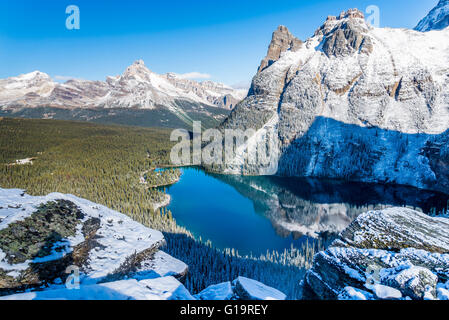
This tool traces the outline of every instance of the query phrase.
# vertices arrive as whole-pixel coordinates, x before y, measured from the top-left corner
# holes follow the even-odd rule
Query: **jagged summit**
[[[432,9],[426,17],[422,19],[416,27],[415,30],[423,32],[434,30],[441,30],[449,26],[449,0],[440,0],[436,7]]]
[[[329,16],[323,25],[315,32],[314,37],[321,37],[322,41],[324,39],[322,48],[324,53],[328,56],[346,56],[358,52],[369,54],[373,51],[373,45],[371,37],[368,35],[369,27],[367,23],[365,22],[363,13],[357,9],[348,9],[350,10],[341,12],[339,16]]]
[[[296,51],[302,46],[303,42],[291,34],[287,27],[281,25],[274,31],[271,42],[268,49],[267,55],[262,61],[258,70],[258,73],[262,71],[280,58],[281,54],[287,50]]]

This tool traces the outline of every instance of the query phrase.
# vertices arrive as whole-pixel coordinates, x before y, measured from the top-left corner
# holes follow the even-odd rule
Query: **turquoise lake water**
[[[197,237],[211,241],[216,248],[234,248],[242,254],[262,254],[274,250],[282,251],[293,246],[299,247],[304,242],[328,234],[335,234],[346,226],[362,212],[389,206],[408,206],[429,212],[432,207],[442,208],[447,205],[447,197],[443,195],[411,188],[379,185],[293,178],[225,176],[213,175],[196,168],[182,168],[183,174],[180,181],[166,190],[173,197],[169,207],[178,224],[187,228]],[[319,232],[311,236],[303,230],[315,230],[319,225]]]

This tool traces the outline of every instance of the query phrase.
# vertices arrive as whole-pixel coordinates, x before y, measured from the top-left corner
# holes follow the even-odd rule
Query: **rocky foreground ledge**
[[[24,191],[15,189],[11,190],[0,189],[0,299],[31,300],[65,299],[70,300],[170,300],[218,299],[247,300],[286,299],[284,294],[253,280],[240,277],[227,286],[226,283],[211,287],[194,298],[181,282],[188,271],[188,265],[159,250],[165,242],[162,233],[143,226],[122,214],[86,200],[70,195],[55,193],[42,197],[29,196]]]
[[[316,255],[313,266],[305,275],[303,298],[308,299],[341,300],[381,300],[385,299],[422,300],[449,300],[449,220],[445,218],[434,218],[413,210],[404,208],[393,208],[385,210],[369,212],[361,215],[350,225],[328,249]]]

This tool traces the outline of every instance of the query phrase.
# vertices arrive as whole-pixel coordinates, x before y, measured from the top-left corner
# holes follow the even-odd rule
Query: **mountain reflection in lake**
[[[196,168],[184,168],[180,182],[170,187],[167,192],[173,197],[169,207],[178,223],[188,229],[196,236],[212,242],[218,248],[234,248],[243,254],[262,254],[269,250],[283,251],[293,246],[299,247],[304,241],[321,237],[327,238],[338,233],[348,226],[358,215],[366,211],[394,206],[406,206],[428,213],[433,208],[440,210],[447,206],[448,196],[407,187],[313,179],[270,177],[225,176],[206,173]]]

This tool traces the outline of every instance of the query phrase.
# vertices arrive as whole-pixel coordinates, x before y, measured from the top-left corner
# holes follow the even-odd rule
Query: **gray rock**
[[[305,275],[304,297],[332,300],[340,299],[348,296],[346,288],[351,287],[357,290],[364,290],[380,298],[376,289],[376,285],[386,286],[399,290],[403,297],[419,300],[435,297],[438,283],[446,283],[449,273],[449,256],[447,249],[449,244],[449,240],[444,233],[448,226],[448,222],[441,218],[432,218],[409,209],[401,208],[394,208],[386,210],[370,212],[359,216],[339,237],[328,249],[317,254],[314,259],[313,266]]]
[[[286,300],[286,295],[278,290],[267,286],[257,281],[243,277],[238,277],[232,284],[235,292],[239,300]]]
[[[227,282],[211,286],[210,286],[195,296],[198,300],[285,300],[287,296],[278,290],[263,284],[257,281],[243,277],[239,277],[232,282]]]

